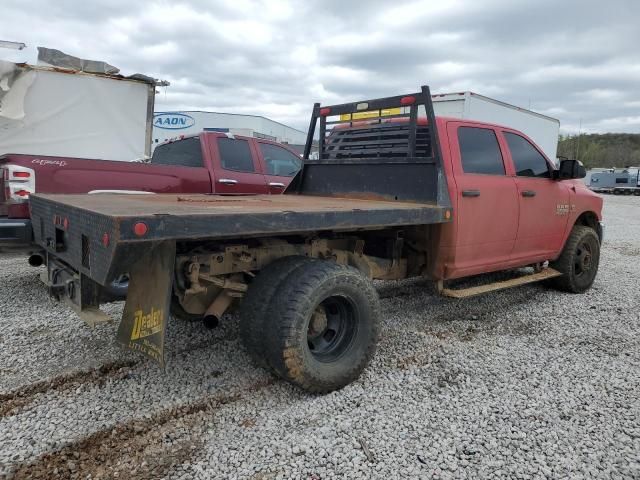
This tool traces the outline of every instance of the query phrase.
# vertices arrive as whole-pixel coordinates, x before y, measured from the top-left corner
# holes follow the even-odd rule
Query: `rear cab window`
[[[463,173],[468,174],[498,175],[505,176],[505,169],[503,159],[496,134],[492,129],[473,127],[458,127],[458,137],[462,167]]]
[[[220,137],[217,142],[220,158],[221,168],[237,172],[252,173],[256,171],[249,142],[246,140],[232,138]]]
[[[185,139],[161,145],[155,148],[151,160],[151,164],[162,165],[182,166],[189,167],[203,167],[203,160],[201,144],[199,137],[190,137]]]
[[[526,177],[551,178],[551,172],[548,163],[542,154],[525,138],[517,134],[510,132],[504,132],[511,155],[515,170],[517,176]]]
[[[264,161],[265,174],[275,176],[282,176],[289,177],[293,176],[300,170],[302,162],[299,157],[282,147],[268,143],[258,142],[259,148]]]

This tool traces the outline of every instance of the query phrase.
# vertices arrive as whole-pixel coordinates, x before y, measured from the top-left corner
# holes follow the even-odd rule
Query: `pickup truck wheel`
[[[111,296],[118,299],[122,299],[126,298],[128,289],[129,282],[129,278],[127,274],[123,274],[117,278],[112,281],[109,285],[105,287],[106,292]]]
[[[371,281],[354,268],[327,261],[307,262],[294,271],[281,285],[274,300],[270,304],[267,317],[269,324],[266,337],[265,352],[270,365],[279,376],[309,392],[324,393],[339,389],[357,379],[374,354],[379,333],[380,313],[379,299]]]
[[[290,274],[304,263],[310,260],[302,256],[291,256],[276,260],[260,271],[250,284],[247,292],[240,305],[239,314],[240,319],[239,326],[240,335],[246,350],[256,365],[265,368],[269,368],[268,362],[265,360],[264,341],[266,317],[269,304],[281,284]]]
[[[562,276],[552,279],[551,284],[558,289],[574,293],[582,293],[591,287],[596,276],[599,264],[600,248],[600,243],[596,232],[590,227],[575,225],[559,258],[550,264],[551,267],[561,272]]]

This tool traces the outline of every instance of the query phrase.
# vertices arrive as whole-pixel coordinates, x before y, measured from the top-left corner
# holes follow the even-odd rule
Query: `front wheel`
[[[564,275],[552,279],[552,285],[561,290],[576,293],[582,293],[591,287],[595,279],[599,265],[600,249],[600,241],[595,231],[590,227],[575,225],[559,258],[549,265]]]
[[[380,315],[379,299],[371,281],[354,268],[327,261],[310,261],[299,267],[286,279],[282,282],[268,310],[264,350],[266,359],[274,371],[284,379],[310,392],[324,393],[339,389],[357,379],[374,354],[379,333]]]

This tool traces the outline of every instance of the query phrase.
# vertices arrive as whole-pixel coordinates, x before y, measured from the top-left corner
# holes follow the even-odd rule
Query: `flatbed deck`
[[[102,220],[115,225],[119,241],[163,240],[167,239],[186,240],[193,238],[226,238],[238,236],[293,233],[320,230],[335,230],[340,231],[391,226],[439,223],[448,221],[451,209],[433,204],[373,199],[360,199],[290,194],[284,195],[209,195],[161,194],[139,195],[121,194],[65,195],[42,194],[32,196],[32,211],[35,217],[69,214],[73,218],[83,218],[90,224]],[[149,229],[142,237],[134,233],[133,224],[143,221]]]

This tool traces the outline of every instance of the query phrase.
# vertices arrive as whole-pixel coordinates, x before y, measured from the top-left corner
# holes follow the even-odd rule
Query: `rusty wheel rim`
[[[356,311],[352,302],[344,296],[332,296],[321,302],[310,317],[307,333],[307,344],[310,354],[319,361],[330,362],[334,361],[341,356],[348,350],[356,335],[357,326],[356,317]]]
[[[577,248],[576,253],[574,260],[574,270],[576,277],[581,277],[590,274],[593,264],[593,254],[591,244],[585,241],[578,244]]]

